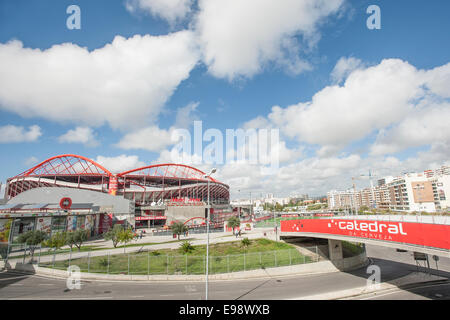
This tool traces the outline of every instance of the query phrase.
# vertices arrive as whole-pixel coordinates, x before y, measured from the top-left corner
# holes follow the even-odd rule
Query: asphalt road
[[[201,282],[164,282],[82,281],[80,289],[67,290],[66,280],[50,278],[34,275],[26,275],[10,272],[2,272],[0,276],[0,299],[48,299],[52,300],[71,299],[109,300],[114,299],[141,300],[149,299],[154,300],[197,300],[204,299],[205,285]],[[238,300],[249,300],[294,299],[312,295],[322,294],[365,286],[367,279],[366,267],[352,272],[337,272],[333,273],[269,278],[256,280],[210,281],[209,292],[209,299]],[[388,282],[418,270],[410,252],[398,253],[395,249],[372,246],[367,246],[367,252],[373,263],[381,267],[381,282]],[[440,286],[423,286],[419,288],[399,291],[384,295],[360,297],[366,299],[450,299],[450,289],[448,284]],[[440,270],[436,271],[434,260],[432,263],[433,273],[442,276],[450,277],[450,259],[442,259],[438,266]]]

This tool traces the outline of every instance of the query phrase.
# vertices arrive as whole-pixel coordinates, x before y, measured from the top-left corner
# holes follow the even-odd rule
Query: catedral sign
[[[281,232],[317,233],[355,237],[395,242],[417,245],[442,249],[450,250],[450,225],[446,225],[426,223],[400,222],[388,221],[358,220],[336,219],[304,219],[302,220],[291,220],[281,221]]]

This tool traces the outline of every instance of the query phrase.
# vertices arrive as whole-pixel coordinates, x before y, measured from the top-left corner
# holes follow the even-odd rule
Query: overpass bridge
[[[341,241],[348,241],[390,247],[450,258],[450,216],[421,216],[399,215],[351,215],[347,216],[338,216],[314,219],[302,219],[281,221],[281,238],[295,237],[320,238],[329,240],[330,259],[342,259],[342,248]]]

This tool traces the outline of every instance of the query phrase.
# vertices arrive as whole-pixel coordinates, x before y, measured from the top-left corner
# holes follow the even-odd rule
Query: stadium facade
[[[93,235],[104,232],[116,223],[131,225],[136,228],[145,227],[161,227],[170,225],[174,221],[182,221],[191,227],[204,225],[207,210],[208,184],[211,207],[211,222],[216,226],[221,226],[228,217],[237,214],[230,205],[230,197],[229,186],[210,177],[200,170],[190,166],[179,164],[164,164],[152,165],[114,174],[101,165],[90,159],[77,155],[67,154],[50,158],[16,176],[8,179],[5,192],[6,204],[0,206],[0,238],[7,241],[7,229],[13,230],[11,239],[26,231],[35,229],[44,230],[50,233],[63,230],[90,229]]]

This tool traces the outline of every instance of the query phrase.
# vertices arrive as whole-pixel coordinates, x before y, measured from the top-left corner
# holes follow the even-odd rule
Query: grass
[[[351,257],[358,255],[364,252],[364,248],[362,244],[358,243],[354,243],[345,241],[342,241],[343,254],[344,258]]]
[[[280,226],[280,221],[289,220],[309,219],[313,219],[318,217],[310,216],[306,217],[302,216],[298,217],[276,217],[277,225]],[[273,227],[274,225],[274,218],[272,218],[262,221],[260,221],[256,223],[256,227]]]
[[[109,260],[107,256],[73,259],[69,264],[78,266],[82,272],[143,275],[152,274],[205,274],[206,245],[194,246],[193,251],[183,255],[179,249],[169,249],[148,251],[140,253],[110,255]],[[311,258],[302,255],[290,245],[282,242],[277,242],[266,239],[251,240],[250,244],[246,249],[242,246],[241,241],[215,244],[210,245],[210,253],[209,268],[211,274],[232,272],[298,264],[312,262]],[[67,269],[69,261],[55,261],[55,269]],[[52,263],[42,264],[51,267]]]

